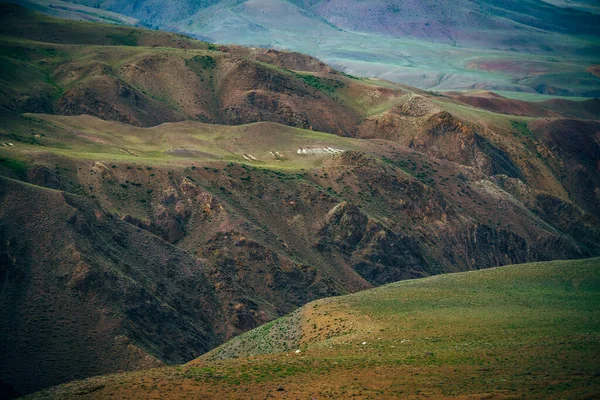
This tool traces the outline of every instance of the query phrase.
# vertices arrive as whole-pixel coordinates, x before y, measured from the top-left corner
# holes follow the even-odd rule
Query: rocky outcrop
[[[513,195],[537,216],[563,233],[567,235],[581,247],[579,251],[583,254],[590,252],[594,254],[599,250],[600,236],[600,221],[594,216],[586,212],[572,202],[545,192],[533,189],[526,185],[520,180],[508,177],[504,175],[498,175],[493,178],[501,187]],[[563,245],[555,247],[549,254],[554,254],[556,250],[566,247]],[[573,242],[567,247],[574,247]]]
[[[201,250],[201,255],[211,262],[212,267],[209,272],[209,278],[223,304],[229,304],[224,311],[230,324],[226,336],[230,337],[250,329],[270,320],[290,312],[299,306],[315,299],[344,293],[344,290],[325,274],[308,265],[299,264],[282,255],[275,253],[267,247],[236,232],[232,231],[218,234],[211,238]]]
[[[58,190],[65,187],[64,186],[58,174],[47,167],[43,166],[35,166],[28,171],[27,181],[35,185],[49,188]]]
[[[551,170],[568,192],[570,199],[587,212],[593,215],[600,215],[600,121],[587,121],[567,119],[555,119],[553,120],[540,120],[530,123],[531,130],[540,140],[547,152],[544,157]]]
[[[342,202],[332,209],[327,216],[323,225],[318,234],[320,239],[314,246],[322,252],[336,250],[342,253],[354,270],[370,283],[377,285],[427,275],[429,265],[421,255],[419,246],[415,240],[405,236],[396,234],[360,211],[357,206]]]
[[[522,177],[522,173],[508,153],[483,135],[478,130],[474,125],[463,121],[421,96],[411,96],[401,104],[382,113],[366,119],[358,128],[358,136],[362,138],[378,138],[392,140],[439,159],[448,160],[467,166],[471,166],[488,175],[503,174],[518,178]]]
[[[547,260],[544,256],[531,247],[525,239],[514,233],[500,228],[496,228],[483,224],[474,224],[447,236],[444,241],[444,256],[453,265],[464,265],[468,269],[478,269],[525,262]]]
[[[214,329],[223,324],[214,290],[207,280],[204,263],[160,239],[121,221],[96,207],[91,201],[80,197],[0,178],[0,279],[3,289],[0,294],[1,310],[0,338],[2,336],[0,374],[22,394],[81,377],[160,365],[164,362],[184,362],[201,354],[221,342]],[[30,374],[33,364],[41,373]]]

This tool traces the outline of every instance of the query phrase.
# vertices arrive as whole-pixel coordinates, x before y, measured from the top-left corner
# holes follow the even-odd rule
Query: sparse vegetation
[[[333,79],[326,78],[322,78],[315,76],[306,74],[302,74],[294,73],[294,76],[301,78],[303,82],[312,87],[326,94],[330,95],[334,94],[337,89],[344,87],[343,82]]]
[[[364,310],[349,298],[328,299],[271,324],[263,325],[313,300],[346,294],[395,281],[521,262],[600,255],[598,220],[597,123],[589,119],[589,109],[569,104],[565,115],[547,105],[519,108],[526,116],[510,114],[513,104],[494,112],[455,99],[482,95],[429,93],[386,81],[348,77],[307,56],[272,50],[214,46],[170,33],[58,20],[7,6],[15,13],[0,13],[2,67],[0,109],[0,264],[9,268],[3,275],[4,312],[0,326],[0,380],[13,383],[25,393],[76,377],[188,361],[228,339],[259,326],[211,353],[227,360],[205,359],[178,369],[155,370],[119,377],[118,390],[109,376],[83,383],[78,393],[103,397],[172,390],[208,390],[203,397],[235,397],[238,393],[262,398],[266,387],[279,397],[404,397],[405,393],[443,396],[464,393],[465,377],[475,377],[476,394],[488,394],[487,387],[510,392],[511,384],[478,381],[478,370],[496,362],[500,376],[519,388],[524,378],[509,371],[506,363],[533,366],[531,349],[548,335],[549,318],[571,324],[564,313],[536,303],[511,288],[494,289],[493,275],[486,275],[495,301],[538,330],[530,331],[494,311],[478,288],[487,286],[486,280],[454,288],[471,303],[462,303],[439,286],[410,282],[369,293],[395,293],[393,299],[364,300]],[[522,334],[518,342],[504,342],[490,330],[480,337],[457,327],[461,308],[481,324],[487,314],[506,337]],[[558,330],[567,349],[584,334]],[[389,382],[399,375],[414,378],[410,387],[390,386]],[[458,384],[445,387],[431,378],[447,374]],[[563,382],[582,382],[591,375],[566,376]],[[547,119],[536,114],[545,109],[553,115],[576,117]],[[540,312],[535,318],[520,309],[523,303]],[[539,299],[549,300],[541,290],[531,290]],[[541,349],[549,359],[560,354]],[[310,380],[321,386],[304,390]],[[400,296],[405,291],[422,303]],[[584,312],[573,312],[586,325]],[[30,374],[32,364],[44,374]],[[560,370],[544,363],[563,380]],[[553,286],[555,297],[566,294]],[[536,381],[547,379],[533,370]],[[439,309],[432,303],[445,298]]]
[[[101,383],[100,396],[112,391],[125,399],[145,394],[162,395],[172,387],[185,387],[187,395],[233,397],[239,393],[263,395],[283,390],[285,396],[329,398],[367,396],[382,398],[423,395],[440,397],[521,395],[536,399],[592,396],[599,388],[595,377],[595,355],[599,351],[600,317],[596,304],[600,301],[600,259],[561,261],[504,267],[491,270],[462,273],[397,283],[352,295],[322,300],[307,305],[295,313],[242,335],[188,365],[91,379],[62,386],[39,395],[65,396]]]
[[[214,58],[210,56],[206,55],[197,55],[186,61],[186,65],[192,69],[197,71],[211,69],[216,66],[216,62]]]
[[[0,167],[6,168],[16,175],[20,179],[24,179],[27,175],[27,171],[30,167],[25,163],[17,159],[0,157]]]

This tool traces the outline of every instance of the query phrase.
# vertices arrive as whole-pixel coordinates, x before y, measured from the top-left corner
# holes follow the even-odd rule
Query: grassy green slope
[[[102,120],[86,115],[71,117],[36,114],[26,114],[21,117],[3,119],[9,140],[11,131],[17,146],[0,147],[0,154],[26,159],[34,163],[50,158],[50,154],[76,159],[81,162],[102,160],[107,161],[141,163],[152,165],[183,167],[192,164],[199,166],[219,162],[234,162],[262,167],[296,171],[321,165],[325,159],[329,159],[332,155],[326,152],[312,157],[298,155],[297,150],[302,147],[317,148],[329,147],[346,150],[367,149],[371,147],[368,141],[363,141],[271,123],[255,123],[236,127],[187,121],[164,124],[150,128],[142,128]],[[43,136],[27,135],[17,136],[16,132],[22,133],[29,128],[37,132],[44,132]],[[278,157],[271,153],[278,152]]]
[[[69,398],[79,393],[92,398],[104,398],[111,394],[124,398],[205,396],[209,398],[296,398],[490,398],[591,398],[600,392],[597,373],[600,362],[600,258],[575,261],[559,261],[510,266],[481,271],[453,274],[397,283],[347,296],[325,299],[310,303],[291,315],[242,335],[185,366],[96,378],[69,384],[40,393],[37,397]]]

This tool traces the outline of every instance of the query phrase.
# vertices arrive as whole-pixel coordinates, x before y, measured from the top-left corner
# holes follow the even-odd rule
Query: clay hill
[[[0,282],[0,376],[4,392],[27,394],[60,383],[96,375],[190,361],[236,335],[284,315],[315,299],[349,293],[405,279],[526,262],[590,257],[600,255],[600,129],[597,100],[530,103],[479,91],[442,95],[384,81],[352,77],[302,54],[231,46],[217,46],[175,34],[118,26],[60,20],[7,4],[0,5]]]

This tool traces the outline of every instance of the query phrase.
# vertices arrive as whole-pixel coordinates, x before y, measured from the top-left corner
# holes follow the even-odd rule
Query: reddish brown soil
[[[503,98],[502,97],[482,96],[475,96],[453,95],[452,98],[457,101],[475,107],[498,113],[518,116],[541,117],[552,117],[559,116],[558,112],[553,110],[549,110],[541,104]]]
[[[594,76],[599,77],[600,77],[600,65],[595,65],[588,67],[587,71],[594,75]]]

